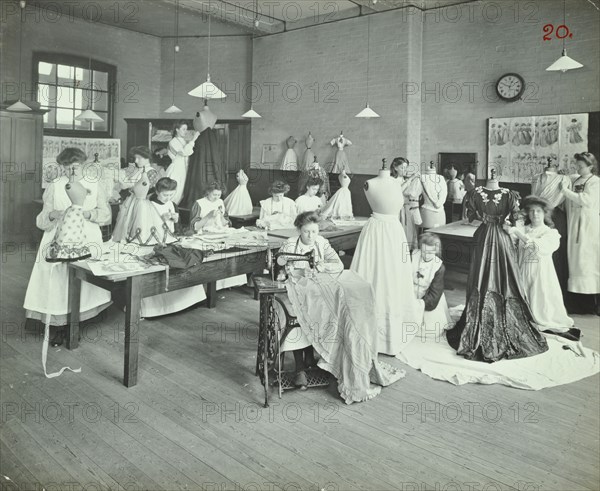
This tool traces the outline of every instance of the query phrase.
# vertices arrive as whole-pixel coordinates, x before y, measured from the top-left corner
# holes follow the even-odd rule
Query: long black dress
[[[548,347],[543,336],[535,327],[530,309],[526,301],[517,270],[515,248],[509,236],[501,227],[507,218],[514,222],[519,208],[519,194],[507,189],[490,190],[480,186],[470,191],[465,200],[469,221],[476,219],[483,221],[474,234],[476,242],[471,259],[471,264],[468,278],[466,307],[455,327],[447,332],[447,341],[458,353],[468,359],[490,362],[532,356],[547,351]]]

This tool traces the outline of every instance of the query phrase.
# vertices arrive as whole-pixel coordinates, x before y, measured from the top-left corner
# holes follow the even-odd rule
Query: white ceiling
[[[469,0],[270,0],[179,0],[179,36],[205,36],[208,31],[208,15],[211,15],[211,34],[216,35],[238,35],[243,33],[261,35],[282,32],[363,15],[401,8],[415,7],[425,10],[474,1]],[[82,2],[78,0],[27,0],[28,7],[58,12],[62,15],[68,15],[160,37],[169,37],[175,34],[175,10],[176,0],[103,0],[96,2]]]

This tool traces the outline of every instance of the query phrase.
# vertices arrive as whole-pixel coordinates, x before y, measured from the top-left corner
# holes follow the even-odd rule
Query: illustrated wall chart
[[[574,153],[588,151],[588,113],[575,114],[521,117],[509,118],[489,118],[488,123],[488,178],[492,169],[496,169],[496,175],[502,182],[531,183],[537,175],[543,171],[549,157],[559,164],[559,170],[568,175],[575,173]]]
[[[43,159],[42,188],[45,188],[51,183],[62,175],[63,170],[56,162],[56,158],[61,151],[68,147],[77,147],[87,154],[88,160],[84,168],[85,176],[89,179],[97,179],[104,188],[107,196],[111,197],[115,182],[119,180],[121,145],[120,139],[103,139],[44,136],[43,141]],[[97,153],[97,161],[94,166],[96,155]]]

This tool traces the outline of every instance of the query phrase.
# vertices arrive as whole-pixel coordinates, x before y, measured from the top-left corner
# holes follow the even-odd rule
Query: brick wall
[[[400,99],[401,81],[407,78],[420,80],[419,70],[421,43],[420,20],[418,16],[407,16],[400,10],[391,13],[365,16],[344,21],[261,38],[255,41],[253,71],[253,81],[262,91],[253,106],[264,118],[252,122],[252,162],[256,165],[260,163],[263,144],[280,144],[280,160],[286,151],[285,140],[292,134],[298,141],[296,151],[301,159],[305,149],[304,140],[310,130],[316,140],[313,149],[322,165],[333,161],[335,151],[329,142],[342,131],[354,144],[346,150],[352,172],[369,174],[375,173],[384,157],[390,162],[396,155],[405,155],[418,160],[420,149],[418,134],[421,120],[419,104],[403,104]],[[353,117],[365,106],[366,97],[367,23],[371,19],[369,97],[370,106],[382,117],[378,119],[358,119]]]
[[[242,119],[241,115],[249,109],[249,100],[244,95],[251,82],[251,54],[252,45],[251,38],[240,30],[214,21],[210,29],[212,34],[228,36],[211,38],[211,48],[210,73],[212,82],[228,95],[225,99],[209,101],[210,109],[221,119]],[[206,81],[208,54],[208,40],[205,36],[197,38],[179,38],[180,52],[176,55],[175,96],[175,104],[184,112],[180,115],[185,118],[193,118],[196,111],[202,109],[204,100],[187,95],[189,91]],[[172,104],[173,96],[173,66],[175,39],[167,38],[161,42],[160,85],[160,108],[161,112]],[[198,32],[209,31],[203,22],[198,28]]]
[[[487,118],[598,111],[600,107],[600,60],[597,49],[600,44],[600,13],[588,2],[567,1],[566,24],[573,33],[573,39],[566,39],[568,55],[583,64],[582,68],[564,73],[544,70],[561,55],[561,40],[543,41],[543,26],[548,23],[563,24],[563,2],[551,0],[536,1],[478,2],[427,12],[424,20],[422,85],[412,96],[405,92],[404,98],[422,102],[421,151],[423,161],[436,160],[438,152],[478,152],[479,159],[478,177],[484,177],[487,169],[487,151],[486,140]],[[499,101],[495,95],[495,81],[506,72],[518,72],[529,85],[522,101],[510,103]]]
[[[65,15],[55,18],[35,8],[27,7],[23,29],[22,81],[24,82],[23,97],[32,101],[32,51],[42,51],[90,57],[116,66],[118,90],[115,108],[115,120],[114,137],[122,139],[123,145],[126,140],[126,130],[125,117],[156,117],[160,110],[160,61],[161,53],[160,38],[137,33],[95,22],[89,22]],[[19,19],[17,15],[7,15],[2,22],[2,68],[0,78],[2,89],[2,100],[18,98],[10,94],[18,80],[18,63]],[[122,147],[123,156],[127,149]]]

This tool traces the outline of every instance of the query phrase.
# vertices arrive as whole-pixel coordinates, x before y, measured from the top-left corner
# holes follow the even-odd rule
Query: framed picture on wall
[[[467,173],[471,173],[477,176],[478,153],[438,153],[438,160],[439,164],[438,173],[443,175],[447,178],[449,178],[448,171],[451,166],[454,166],[458,172],[457,177],[461,178]]]
[[[261,168],[279,168],[281,165],[281,144],[262,144],[261,161]]]

